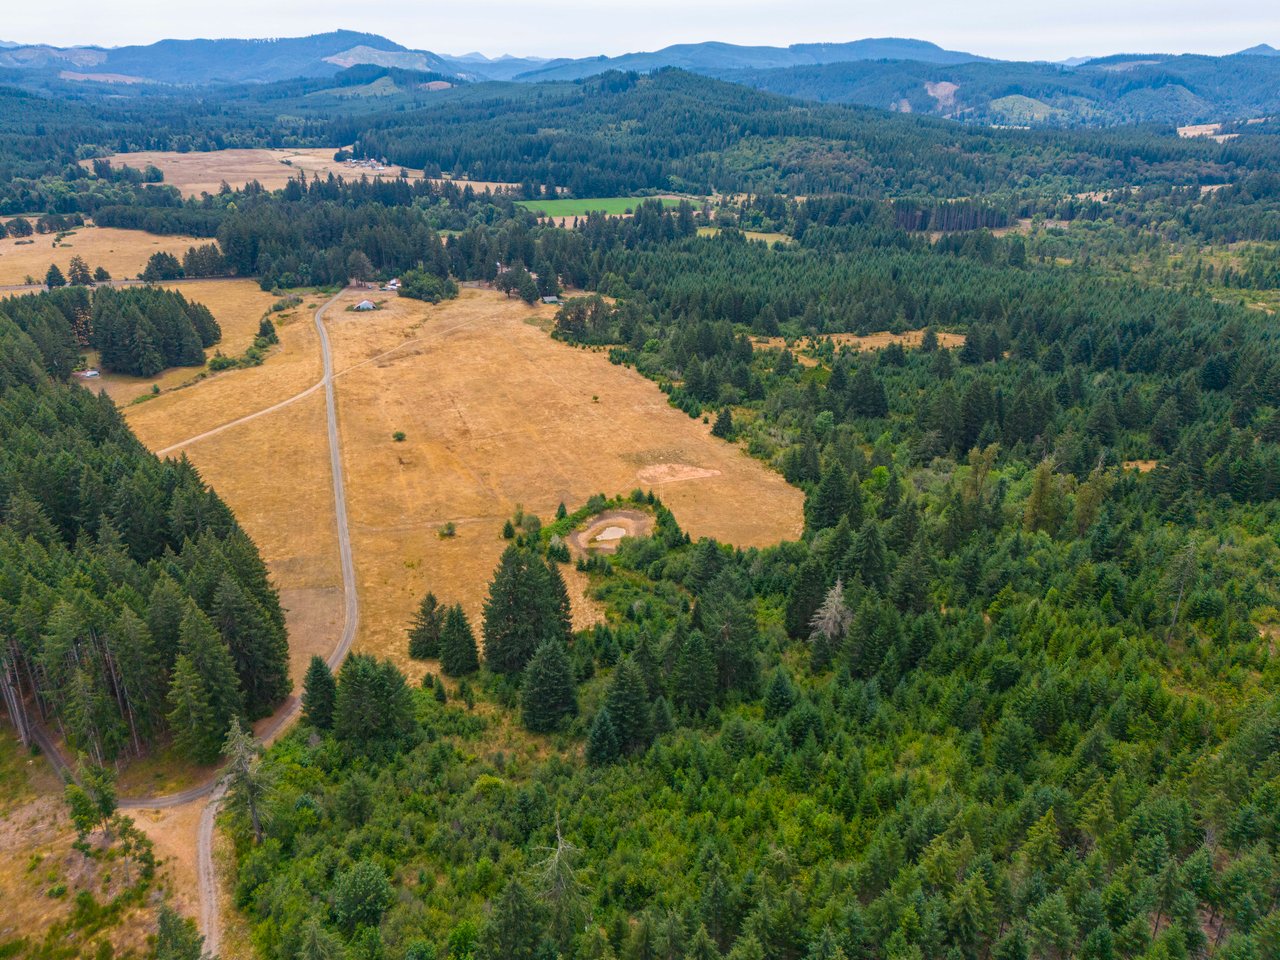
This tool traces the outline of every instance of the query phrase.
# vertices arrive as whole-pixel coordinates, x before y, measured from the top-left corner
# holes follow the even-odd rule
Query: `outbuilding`
[[[376,309],[376,305],[371,301],[366,299],[359,302],[354,308],[357,311],[371,311]]]

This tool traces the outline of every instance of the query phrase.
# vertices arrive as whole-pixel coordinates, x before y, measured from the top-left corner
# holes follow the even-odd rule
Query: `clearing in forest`
[[[0,286],[23,285],[29,276],[41,284],[50,265],[56,263],[65,276],[72,258],[77,255],[83,258],[91,270],[101,266],[116,280],[134,279],[142,272],[151,256],[158,252],[167,252],[179,258],[192,246],[208,244],[211,240],[178,235],[162,236],[137,230],[84,226],[63,234],[35,234],[27,238],[0,238]]]
[[[285,149],[251,148],[199,152],[143,151],[106,157],[114,166],[131,166],[141,170],[153,165],[164,173],[164,183],[175,187],[186,197],[199,197],[202,193],[217,194],[224,182],[237,189],[255,180],[269,190],[281,189],[302,170],[309,176],[327,177],[330,173],[348,180],[357,180],[363,177],[398,177],[403,168],[412,180],[423,180],[423,171],[390,164],[385,166],[357,161],[351,163],[333,160],[337,149],[331,147]],[[519,185],[499,182],[457,180],[460,186],[471,185],[476,191],[509,189]],[[83,161],[88,168],[93,161]]]
[[[526,200],[516,201],[516,204],[532,211],[542,217],[554,219],[566,217],[584,217],[591,212],[598,212],[614,217],[629,216],[645,199],[658,199],[667,207],[677,207],[684,198],[671,195],[650,198],[642,197],[579,198]]]
[[[815,350],[823,340],[830,340],[835,347],[858,352],[879,350],[896,343],[906,348],[918,348],[923,340],[923,330],[898,333],[884,331],[861,335],[850,333],[825,334],[817,337],[802,337],[793,341],[783,337],[752,337],[753,344],[758,348],[789,349],[796,353],[796,359],[804,366],[814,366],[818,361],[802,351]],[[943,331],[936,331],[939,347],[952,348],[963,346],[965,335]]]
[[[444,602],[461,601],[477,627],[490,576],[505,545],[500,527],[519,505],[549,521],[560,501],[574,509],[596,492],[611,495],[652,487],[692,536],[710,536],[742,546],[771,544],[801,534],[803,494],[739,448],[710,436],[710,427],[672,408],[656,386],[632,370],[611,364],[602,352],[571,347],[546,336],[554,308],[530,306],[492,291],[464,288],[459,299],[434,306],[397,298],[375,313],[348,312],[361,293],[349,290],[326,314],[336,376],[336,395],[361,613],[357,647],[406,662],[404,627],[428,588]],[[235,511],[264,554],[289,613],[294,676],[312,652],[328,652],[341,611],[322,394],[318,392],[182,448]],[[320,378],[314,330],[309,322],[283,327],[281,355],[258,368],[231,372],[126,410],[129,421],[142,440],[157,451],[295,395]],[[574,618],[581,627],[599,614],[580,602]],[[571,593],[581,601],[579,574],[565,567]],[[441,536],[450,522],[456,535]]]

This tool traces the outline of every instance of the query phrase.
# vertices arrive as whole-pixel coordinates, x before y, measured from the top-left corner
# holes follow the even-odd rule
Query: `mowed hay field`
[[[347,311],[363,294],[348,290],[325,314],[333,349],[340,434],[361,610],[357,648],[392,657],[406,667],[404,627],[428,588],[445,602],[461,601],[478,628],[489,578],[505,545],[499,530],[518,504],[549,520],[561,501],[574,508],[594,493],[621,494],[638,487],[655,489],[689,532],[744,546],[769,544],[800,535],[803,494],[738,448],[710,436],[709,427],[675,410],[652,382],[596,353],[555,342],[543,330],[555,308],[531,307],[488,290],[464,289],[459,299],[435,306],[394,298],[372,314]],[[340,594],[322,390],[181,448],[232,507],[259,544],[289,609],[294,668],[333,645],[340,616]],[[283,350],[259,368],[230,372],[128,409],[125,414],[143,441],[157,451],[295,395],[320,378],[318,345],[308,320],[282,328]],[[579,627],[598,617],[576,572],[565,568]],[[438,531],[447,522],[456,524],[457,536],[443,539]]]
[[[235,189],[255,180],[268,189],[280,189],[300,172],[326,177],[331,173],[349,180],[375,176],[397,177],[402,167],[393,164],[380,172],[335,161],[336,147],[287,149],[253,148],[201,152],[145,151],[113,155],[107,158],[115,166],[132,166],[141,170],[152,164],[164,173],[164,183],[175,187],[186,197],[198,197],[203,193],[217,194],[224,182]],[[469,184],[479,191],[511,188],[514,184],[484,181],[459,181],[460,185]],[[405,168],[412,180],[423,179],[423,171]],[[82,161],[87,168],[93,161]]]
[[[25,239],[35,243],[19,243],[18,238],[7,237],[0,240],[0,286],[23,285],[28,275],[41,284],[51,263],[56,263],[65,275],[73,256],[80,255],[92,270],[102,265],[115,280],[134,279],[144,269],[149,258],[156,252],[168,252],[180,258],[191,246],[207,244],[212,240],[183,236],[160,236],[141,231],[102,227],[85,226],[77,228],[54,246],[57,234],[35,234]]]
[[[205,353],[211,357],[217,350],[229,356],[239,356],[253,343],[262,317],[276,300],[275,296],[261,290],[256,281],[246,279],[185,281],[160,285],[179,292],[189,300],[203,304],[210,309],[222,330],[222,340]],[[153,377],[137,377],[124,374],[103,372],[99,378],[85,382],[94,392],[102,388],[118,404],[128,403],[138,397],[149,395],[153,383],[165,391],[190,383],[204,371],[204,367],[180,367],[168,369]],[[299,312],[295,309],[284,314],[286,324],[294,321]],[[89,357],[91,365],[96,364],[96,358],[91,351]],[[281,315],[273,315],[273,320],[280,323]]]
[[[615,494],[652,486],[690,533],[744,546],[769,544],[800,535],[803,494],[738,448],[710,436],[709,427],[672,408],[653,383],[597,353],[560,344],[530,319],[549,321],[554,307],[532,307],[488,290],[464,289],[460,299],[433,307],[402,298],[371,314],[329,312],[354,551],[363,605],[359,646],[404,660],[404,628],[422,594],[430,588],[444,601],[461,601],[477,625],[488,580],[505,545],[499,530],[518,504],[549,521],[560,501],[573,508],[595,493]],[[441,538],[438,530],[447,522],[456,523],[457,537]],[[401,444],[391,438],[398,429],[408,436]],[[357,302],[359,293],[344,294],[345,303]],[[578,611],[579,624],[591,611]]]

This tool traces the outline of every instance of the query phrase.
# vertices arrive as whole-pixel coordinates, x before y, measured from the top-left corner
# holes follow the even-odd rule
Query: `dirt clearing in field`
[[[134,166],[140,170],[152,164],[164,173],[164,184],[176,187],[185,197],[197,197],[204,193],[217,194],[224,182],[233,188],[240,188],[254,179],[267,189],[280,189],[291,179],[296,179],[300,171],[327,178],[330,173],[348,180],[357,180],[363,177],[397,177],[402,167],[393,164],[382,167],[335,161],[336,148],[271,149],[259,148],[200,152],[146,151],[114,155],[107,158],[115,166]],[[457,181],[460,186],[471,185],[476,191],[510,189],[517,184],[483,181]],[[410,179],[423,179],[423,171],[406,168]],[[88,169],[93,161],[82,161]]]
[[[615,553],[620,540],[625,537],[644,536],[652,532],[654,521],[653,515],[639,511],[617,510],[600,514],[590,520],[584,528],[573,533],[567,539],[568,544],[580,553]]]
[[[637,480],[647,487],[689,480],[704,479],[718,475],[719,471],[711,470],[680,463],[657,463],[640,469],[637,473]]]
[[[35,234],[27,238],[0,238],[0,286],[23,285],[28,275],[41,284],[51,263],[55,263],[66,276],[72,256],[80,255],[92,271],[100,266],[106,269],[114,280],[133,279],[144,269],[149,258],[156,252],[169,252],[180,259],[191,246],[209,244],[212,240],[183,236],[160,236],[137,230],[85,226],[77,228],[54,246],[58,234]]]

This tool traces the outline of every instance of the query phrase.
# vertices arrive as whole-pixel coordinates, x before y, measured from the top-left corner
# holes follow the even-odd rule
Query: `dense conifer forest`
[[[49,334],[34,340],[7,316],[11,304],[0,305],[0,498],[5,503],[0,531],[0,622],[5,640],[2,675],[7,712],[16,724],[46,723],[63,733],[71,747],[99,762],[139,753],[170,737],[181,753],[203,763],[217,758],[232,718],[255,719],[269,714],[290,691],[283,614],[258,552],[221,501],[186,461],[158,461],[135,440],[108,398],[65,383],[64,342]],[[32,327],[40,329],[48,320],[38,316]]]

